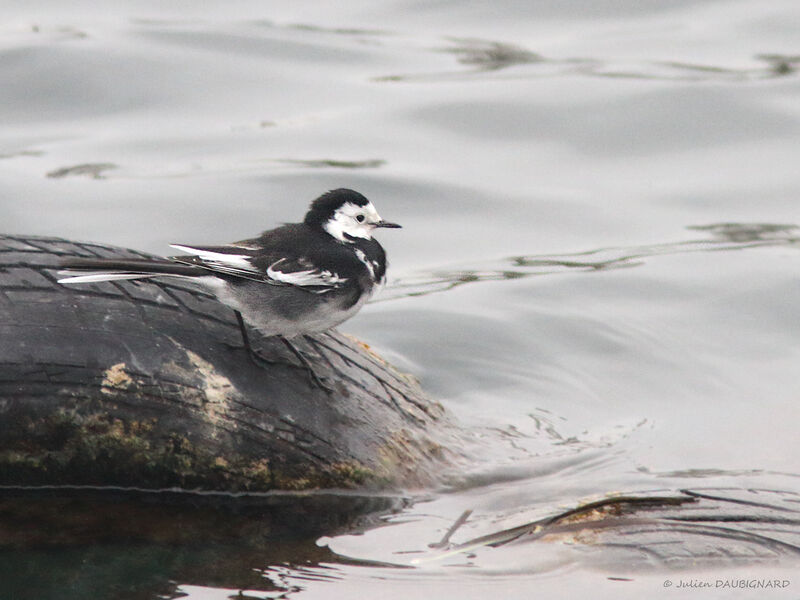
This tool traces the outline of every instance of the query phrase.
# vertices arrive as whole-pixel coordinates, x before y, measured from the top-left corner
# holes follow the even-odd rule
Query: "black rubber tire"
[[[170,279],[65,286],[57,283],[57,262],[64,257],[148,257],[135,251],[53,238],[0,235],[0,485],[77,485],[197,488],[219,490],[249,490],[413,486],[430,484],[446,460],[445,443],[453,431],[439,404],[426,399],[413,379],[399,374],[359,343],[333,331],[297,343],[334,390],[331,395],[311,383],[306,371],[281,343],[250,330],[251,339],[260,354],[274,363],[260,367],[253,364],[243,348],[233,312],[190,281]]]

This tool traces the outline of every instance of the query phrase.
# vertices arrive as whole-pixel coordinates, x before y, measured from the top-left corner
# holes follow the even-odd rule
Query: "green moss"
[[[285,473],[275,473],[274,481],[277,488],[289,490],[299,490],[329,488],[338,488],[353,489],[368,486],[384,486],[388,481],[372,469],[354,461],[334,463],[326,469],[318,469],[310,468],[301,476],[295,476]]]
[[[375,474],[373,470],[353,461],[334,464],[331,468],[331,476],[342,485],[350,484],[353,485],[361,485],[366,483],[375,478]]]
[[[82,414],[72,411],[61,411],[26,423],[26,435],[11,447],[0,450],[0,483],[23,485],[114,485],[152,488],[171,487],[211,489],[235,491],[298,490],[338,487],[353,488],[381,480],[371,469],[354,462],[338,463],[326,468],[305,468],[299,473],[273,467],[268,458],[232,455],[220,456],[211,453],[201,444],[195,444],[185,435],[174,433],[165,438],[156,436],[155,421],[123,421],[101,412]]]

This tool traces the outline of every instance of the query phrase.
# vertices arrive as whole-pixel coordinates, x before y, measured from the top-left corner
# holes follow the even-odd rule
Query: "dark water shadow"
[[[0,488],[0,598],[60,598],[65,600],[95,598],[141,599],[182,597],[177,581],[193,585],[283,594],[292,591],[265,573],[273,565],[299,569],[331,563],[366,564],[335,556],[330,550],[315,543],[319,535],[375,527],[381,523],[381,516],[401,510],[410,500],[397,496],[341,492],[258,494],[76,487],[22,488]]]
[[[535,255],[510,257],[475,267],[436,270],[396,281],[388,287],[376,302],[381,302],[399,298],[426,295],[445,291],[467,284],[479,282],[508,280],[576,271],[595,272],[634,267],[642,265],[649,259],[660,256],[686,253],[736,251],[771,246],[797,246],[800,242],[797,225],[764,223],[719,223],[706,225],[688,226],[689,230],[708,234],[711,239],[703,239],[629,247],[612,247],[560,255]]]

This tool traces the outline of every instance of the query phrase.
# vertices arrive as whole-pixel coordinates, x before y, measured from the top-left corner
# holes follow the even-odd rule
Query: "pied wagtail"
[[[259,359],[250,345],[244,321],[267,336],[278,336],[301,362],[318,385],[330,391],[319,379],[308,361],[288,340],[296,336],[326,331],[352,317],[367,301],[376,287],[384,282],[387,264],[384,248],[371,236],[376,228],[400,228],[397,224],[383,221],[369,199],[348,188],[328,191],[313,201],[302,223],[287,224],[262,233],[259,237],[221,246],[197,246],[175,245],[170,246],[187,254],[163,259],[65,259],[60,265],[69,275],[58,282],[73,284],[120,280],[133,280],[164,276],[190,278],[213,292],[220,301],[233,309],[237,318],[245,348],[253,361]]]

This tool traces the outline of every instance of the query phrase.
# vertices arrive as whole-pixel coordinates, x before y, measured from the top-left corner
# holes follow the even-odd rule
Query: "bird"
[[[327,391],[332,391],[319,378],[308,361],[291,342],[292,338],[327,331],[354,316],[385,281],[387,267],[386,252],[372,234],[379,228],[401,228],[399,224],[383,221],[372,203],[364,195],[351,189],[339,188],[322,194],[312,202],[302,222],[285,224],[264,232],[257,237],[223,245],[202,246],[175,244],[169,246],[185,254],[161,259],[69,258],[60,263],[60,284],[78,284],[108,281],[177,277],[195,281],[215,295],[217,299],[234,311],[245,349],[256,363],[260,358],[250,344],[245,322],[267,337],[277,336],[303,364],[316,384]]]

